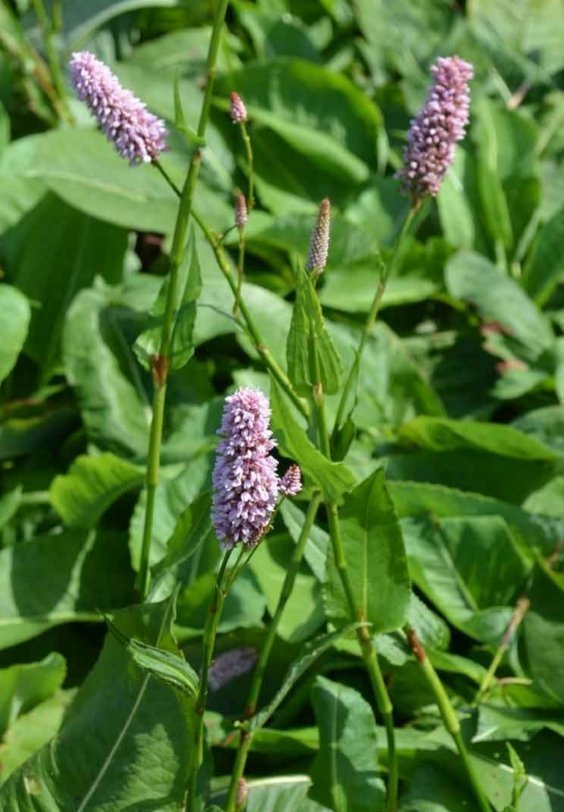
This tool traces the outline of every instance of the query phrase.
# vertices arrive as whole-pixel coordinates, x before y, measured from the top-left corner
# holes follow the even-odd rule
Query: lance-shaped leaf
[[[319,300],[309,275],[300,269],[298,273],[298,283],[291,324],[286,346],[288,374],[298,394],[305,395],[310,394],[316,381],[315,368],[315,356],[316,354],[320,380],[326,393],[331,394],[338,392],[342,369],[341,359],[326,328]]]
[[[400,627],[404,623],[410,600],[410,581],[406,555],[400,526],[386,486],[383,469],[379,469],[356,487],[347,500],[340,514],[341,535],[348,573],[356,599],[359,616],[371,623],[375,632],[391,631]],[[331,549],[328,561],[328,579],[326,597],[326,605],[329,616],[336,619],[350,619],[350,612],[333,552]]]
[[[377,812],[384,809],[385,799],[384,783],[376,774],[377,756],[377,741],[373,711],[367,701],[354,689],[318,676],[312,691],[313,704],[319,726],[319,753],[314,762],[312,770],[313,786],[311,792],[312,797],[336,812]]]
[[[355,483],[355,476],[343,462],[330,462],[313,444],[302,427],[297,423],[290,410],[290,406],[284,396],[278,384],[271,377],[271,393],[272,423],[283,454],[297,462],[304,473],[315,481],[328,499],[332,501],[339,501],[344,493],[352,488]]]

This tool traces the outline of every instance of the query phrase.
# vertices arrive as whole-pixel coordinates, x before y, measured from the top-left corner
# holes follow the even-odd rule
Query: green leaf
[[[505,521],[500,517],[493,515],[468,517],[404,519],[401,523],[409,560],[410,571],[414,581],[424,594],[445,616],[451,623],[473,637],[494,646],[498,645],[510,619],[513,606],[524,586],[528,570],[517,543]]]
[[[148,399],[138,380],[135,359],[124,335],[118,306],[120,291],[99,284],[94,288],[82,291],[75,299],[68,313],[63,339],[65,369],[70,383],[76,390],[83,419],[90,437],[99,445],[143,457],[147,453],[149,424]],[[120,363],[119,352],[125,352],[124,364]]]
[[[0,355],[0,382],[4,380],[12,370],[23,347],[27,335],[31,314],[29,303],[26,297],[15,288],[4,284],[0,284],[0,307],[4,313],[2,349]]]
[[[530,593],[531,607],[523,622],[523,642],[528,672],[534,680],[535,685],[561,704],[564,702],[564,687],[560,678],[564,664],[564,623],[562,619],[562,607],[564,599],[564,574],[550,571],[546,564],[539,562],[535,568],[533,581]]]
[[[326,531],[314,524],[311,529],[304,553],[304,557],[311,570],[319,582],[324,582],[328,549],[329,549],[329,538]],[[292,501],[284,500],[280,507],[282,518],[294,543],[297,543],[305,518],[304,513]]]
[[[564,261],[560,250],[564,239],[564,209],[560,209],[552,218],[542,225],[536,238],[533,250],[524,269],[522,283],[528,294],[539,306],[544,304],[551,296],[564,274]]]
[[[503,327],[507,334],[521,344],[531,355],[534,360],[554,342],[554,336],[548,320],[537,308],[520,286],[514,280],[502,273],[483,256],[467,252],[461,252],[451,259],[447,265],[445,279],[450,294],[456,298],[468,302],[476,308],[482,320],[488,322],[495,322]]]
[[[245,812],[298,812],[329,812],[326,806],[322,806],[310,798],[308,794],[312,783],[307,775],[292,774],[287,776],[279,775],[271,777],[253,779],[248,782],[248,801]]]
[[[122,532],[108,532],[65,531],[61,533],[40,537],[0,550],[0,648],[5,648],[33,637],[54,626],[64,623],[101,620],[97,610],[110,610],[130,603],[134,598],[132,578]]]
[[[178,270],[175,300],[173,306],[173,337],[168,355],[170,371],[184,367],[194,352],[194,342],[193,335],[197,309],[197,301],[203,288],[196,242],[192,230],[184,258]],[[137,338],[134,347],[137,356],[146,369],[151,369],[151,357],[159,354],[162,338],[162,328],[170,280],[170,274],[163,284],[158,297],[151,311],[151,326]]]
[[[253,731],[262,728],[268,721],[299,679],[316,661],[322,654],[333,646],[337,641],[353,632],[361,624],[355,623],[313,639],[304,645],[300,657],[292,662],[289,670],[281,686],[271,701],[256,714],[248,723],[249,729]]]
[[[60,344],[64,318],[76,294],[90,285],[97,274],[109,282],[116,283],[121,279],[128,234],[124,230],[82,214],[51,194],[47,194],[37,206],[2,238],[5,266],[17,287],[32,301],[40,302],[42,306],[33,308],[25,349],[47,375],[60,359]],[[22,327],[29,316],[24,307]],[[11,318],[16,318],[22,303]]]
[[[336,812],[376,812],[385,808],[385,793],[383,781],[378,777],[375,767],[377,763],[377,740],[375,732],[374,717],[371,707],[356,690],[318,676],[312,690],[312,701],[318,723],[320,736],[319,751],[311,770],[313,784],[311,796]]]
[[[327,331],[318,297],[314,289],[310,275],[299,268],[297,287],[292,319],[286,345],[288,374],[298,394],[303,396],[311,394],[313,386],[318,382],[315,374],[316,364],[315,357],[319,367],[320,381],[326,394],[334,394],[338,392],[342,371],[342,364],[331,338]]]
[[[119,629],[106,617],[105,619],[110,631],[129,654],[138,667],[149,674],[180,690],[189,696],[196,698],[198,691],[199,679],[197,674],[184,658],[175,653],[158,648],[135,638],[129,638],[121,633]]]
[[[151,806],[161,812],[176,812],[184,797],[193,733],[193,701],[180,692],[142,672],[112,635],[108,635],[98,662],[78,692],[58,736],[16,772],[0,790],[0,806],[7,812],[49,812],[66,809],[82,812],[92,808],[103,809]],[[122,634],[172,651],[176,650],[166,622],[166,605],[159,604],[129,609],[113,619]],[[84,735],[92,729],[93,719],[96,725],[96,735]]]
[[[353,487],[355,481],[352,472],[342,463],[337,463],[327,460],[321,452],[317,450],[290,412],[290,407],[276,381],[271,378],[272,424],[279,439],[281,452],[298,463],[304,474],[311,477],[318,485],[328,499],[332,501],[339,501],[345,492]]]
[[[11,666],[7,668],[0,669],[0,730],[3,734],[19,715],[27,713],[35,707],[49,698],[61,687],[66,675],[66,661],[60,653],[50,653],[42,661]]]
[[[341,533],[347,571],[357,603],[358,616],[370,623],[374,632],[392,631],[401,627],[405,621],[410,599],[410,582],[406,556],[400,526],[390,497],[386,487],[383,469],[379,469],[356,487],[348,497],[340,513]],[[328,559],[326,610],[331,618],[350,619],[351,613],[342,585],[332,547]]]
[[[104,453],[97,456],[80,456],[73,463],[68,473],[54,478],[50,490],[51,502],[65,523],[71,527],[92,528],[107,509],[121,496],[142,484],[144,479],[144,470],[110,453]]]

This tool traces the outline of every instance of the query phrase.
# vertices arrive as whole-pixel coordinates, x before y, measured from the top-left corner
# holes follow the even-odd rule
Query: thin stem
[[[236,317],[238,314],[239,302],[241,298],[242,285],[244,273],[245,249],[245,229],[243,227],[239,229],[239,246],[237,268],[237,287],[233,309],[233,313]]]
[[[196,149],[192,154],[179,205],[170,255],[170,269],[159,353],[152,360],[152,373],[154,389],[152,422],[150,432],[146,481],[146,505],[143,531],[139,581],[141,593],[145,597],[148,593],[150,582],[149,565],[156,491],[159,478],[161,444],[168,373],[168,355],[171,344],[176,315],[179,268],[184,254],[196,182],[202,158],[202,149]],[[203,139],[209,118],[220,38],[228,0],[219,0],[216,10],[207,58],[207,81],[196,135]],[[159,164],[160,172],[166,176]]]
[[[266,366],[303,416],[307,418],[310,414],[306,403],[299,398],[286,374],[274,358],[264,343],[259,331],[243,298],[238,296],[237,285],[232,273],[229,262],[217,235],[211,231],[205,222],[197,212],[193,211],[193,217],[212,249],[218,265],[230,287],[238,305],[238,309],[244,321],[249,336],[256,350],[260,355]]]
[[[522,595],[518,600],[500,644],[486,673],[483,678],[475,699],[475,704],[479,704],[489,690],[497,669],[502,661],[505,654],[509,648],[514,635],[517,629],[521,623],[530,606],[530,600],[526,595]]]
[[[363,353],[377,318],[388,279],[396,267],[401,254],[404,241],[410,230],[419,209],[419,205],[413,205],[408,210],[401,227],[390,260],[386,266],[382,265],[380,278],[360,336],[355,358],[348,374],[338,408],[335,423],[335,431],[343,424],[351,388],[360,367]]]
[[[452,705],[449,697],[438,675],[428,657],[423,645],[412,627],[406,625],[405,630],[409,644],[434,694],[445,728],[453,738],[464,766],[470,784],[481,812],[491,812],[491,807],[480,785],[476,772],[472,763],[461,732],[459,719]]]
[[[247,130],[245,122],[241,122],[240,127],[246,155],[249,187],[248,185],[248,194],[249,208],[252,209],[255,203],[254,198],[254,161],[251,140]]]
[[[387,739],[389,772],[387,794],[387,812],[396,812],[397,804],[398,778],[399,773],[398,769],[393,718],[393,708],[378,660],[374,643],[365,625],[361,625],[356,632],[362,656],[369,678],[378,709],[384,720]],[[343,546],[337,504],[327,501],[329,531],[335,562],[346,597],[352,621],[365,621],[364,613],[358,607],[347,568],[345,551]],[[319,359],[314,345],[311,360],[314,379],[313,398],[320,447],[327,458],[331,459],[330,440],[325,413],[323,387],[321,382]]]
[[[315,494],[311,501],[296,545],[287,569],[286,575],[274,614],[269,625],[267,635],[263,643],[257,664],[254,671],[245,709],[245,718],[250,718],[255,714],[267,664],[270,656],[281,618],[294,586],[297,574],[301,564],[309,535],[317,514],[321,500],[321,494]],[[248,754],[252,740],[252,734],[250,730],[241,729],[226,805],[226,812],[233,812],[236,808],[237,795],[240,779],[243,778]]]
[[[217,576],[213,599],[208,612],[204,631],[202,651],[202,665],[198,693],[195,705],[195,720],[194,749],[190,769],[188,799],[188,812],[195,812],[199,772],[203,761],[204,729],[204,714],[208,689],[209,668],[212,660],[220,617],[227,591],[225,583],[226,570],[233,548],[225,551]]]
[[[72,118],[67,107],[67,89],[64,81],[56,48],[54,43],[53,36],[54,27],[47,13],[43,0],[32,0],[33,7],[41,29],[45,50],[53,84],[57,94],[59,102],[57,110],[66,121],[72,123]]]

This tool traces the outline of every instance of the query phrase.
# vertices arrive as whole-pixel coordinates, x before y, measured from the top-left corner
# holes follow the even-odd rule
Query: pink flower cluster
[[[402,180],[402,190],[418,200],[427,195],[436,196],[447,171],[453,162],[455,143],[463,139],[469,119],[470,94],[468,84],[473,77],[473,66],[457,56],[438,59],[431,69],[434,80],[423,108],[411,123],[404,155],[404,166],[396,175]]]
[[[130,91],[122,87],[117,78],[106,65],[89,52],[81,51],[73,54],[70,62],[71,82],[80,100],[84,101],[96,119],[101,129],[122,157],[126,159],[133,165],[152,162],[166,147],[166,129],[163,121],[147,111],[146,106]]]

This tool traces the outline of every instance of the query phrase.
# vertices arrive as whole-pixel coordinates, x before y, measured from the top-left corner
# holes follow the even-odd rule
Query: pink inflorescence
[[[218,433],[223,437],[217,448],[217,455],[212,477],[213,487],[212,519],[217,538],[224,549],[229,549],[239,542],[251,547],[259,542],[268,527],[277,501],[279,486],[276,471],[278,463],[270,453],[275,446],[269,426],[270,408],[268,398],[258,390],[243,388],[226,398],[221,426]]]
[[[152,162],[166,147],[166,129],[163,121],[147,111],[146,106],[130,91],[122,87],[117,78],[106,65],[89,52],[81,51],[73,54],[70,63],[71,81],[79,98],[86,103],[108,140],[113,143],[119,154],[133,165]]]
[[[404,166],[396,176],[402,180],[402,190],[418,200],[427,195],[436,196],[446,173],[454,159],[455,144],[464,138],[469,116],[470,94],[468,84],[473,77],[473,66],[457,56],[438,59],[431,69],[434,80],[423,108],[411,123],[404,155]]]
[[[302,488],[302,481],[300,468],[296,464],[292,464],[287,470],[285,474],[279,479],[279,490],[281,494],[286,497],[290,497],[299,493]]]
[[[241,97],[237,92],[233,91],[230,95],[230,116],[233,123],[245,123],[248,119],[248,115],[245,103]]]
[[[241,646],[222,653],[217,657],[211,666],[208,674],[210,689],[216,691],[226,686],[234,679],[247,673],[255,666],[257,659],[257,653],[255,649],[249,646]]]
[[[306,270],[319,274],[325,269],[328,257],[330,237],[331,211],[331,204],[329,198],[324,198],[319,207],[314,227],[311,233],[309,249],[306,264]]]

